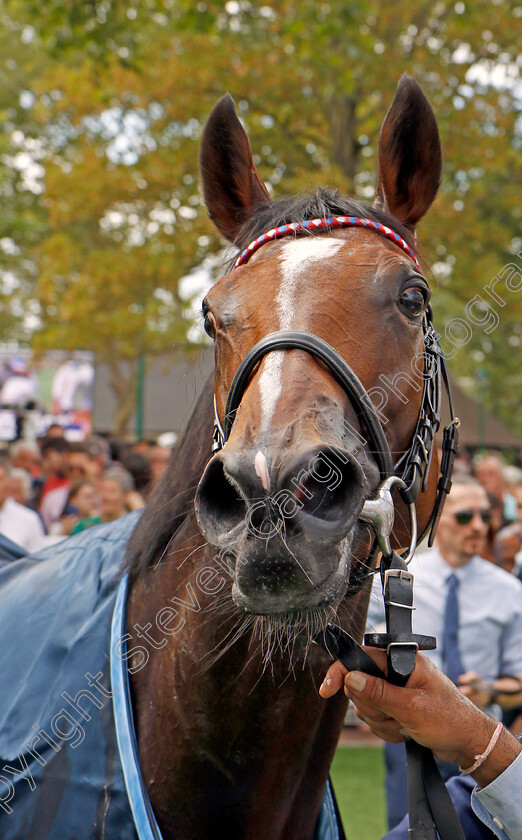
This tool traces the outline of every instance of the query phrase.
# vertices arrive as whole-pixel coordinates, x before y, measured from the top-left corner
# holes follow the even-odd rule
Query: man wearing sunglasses
[[[436,636],[438,649],[426,653],[438,667],[443,670],[475,705],[494,714],[498,707],[511,708],[522,702],[522,585],[516,578],[482,558],[491,513],[487,493],[472,477],[456,476],[440,520],[435,547],[415,555],[409,567],[414,575],[414,609],[412,617],[413,632]],[[388,817],[390,829],[401,820],[407,809],[405,754],[403,745],[386,744]],[[370,601],[367,631],[372,632],[385,621],[379,580],[375,580]],[[448,765],[442,769],[446,779],[458,772],[456,767]]]

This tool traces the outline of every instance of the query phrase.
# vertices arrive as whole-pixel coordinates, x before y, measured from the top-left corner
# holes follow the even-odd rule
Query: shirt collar
[[[470,561],[464,565],[456,568],[449,565],[443,558],[437,545],[417,556],[418,564],[417,571],[421,573],[424,579],[429,579],[432,584],[445,585],[449,577],[454,574],[460,582],[466,580],[470,574],[473,574],[478,556],[472,557]]]
[[[461,582],[467,579],[470,575],[474,574],[474,570],[476,566],[477,555],[473,556],[467,563],[458,567],[454,567],[447,563],[438,550],[437,552],[440,559],[441,567],[443,570],[443,577],[445,584],[452,573]]]

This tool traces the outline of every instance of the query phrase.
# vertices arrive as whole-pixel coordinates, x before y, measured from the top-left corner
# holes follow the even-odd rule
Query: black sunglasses
[[[488,525],[491,523],[492,515],[492,511],[489,509],[483,509],[479,510],[463,510],[459,511],[454,514],[456,520],[459,525],[466,525],[471,522],[475,514],[479,514],[484,524]]]

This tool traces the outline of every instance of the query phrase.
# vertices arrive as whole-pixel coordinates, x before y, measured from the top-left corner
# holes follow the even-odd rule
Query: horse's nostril
[[[288,536],[302,532],[315,539],[317,532],[328,533],[329,539],[342,539],[356,522],[365,499],[366,482],[362,469],[353,455],[347,451],[333,446],[306,449],[285,471],[278,474],[271,495],[260,495],[260,481],[253,468],[254,460],[222,455],[215,456],[208,464],[199,484],[195,500],[196,512],[200,529],[209,541],[216,546],[224,546],[240,536],[266,540],[281,534]]]
[[[196,513],[201,530],[212,544],[218,544],[238,525],[244,523],[247,511],[247,506],[244,499],[228,479],[225,473],[223,462],[218,456],[208,464],[199,484],[195,500]]]
[[[316,452],[305,469],[300,469],[298,481],[293,477],[290,482],[295,486],[294,494],[299,510],[299,519],[302,523],[304,518],[312,518],[316,524],[319,520],[326,524],[352,523],[358,515],[364,500],[365,481],[361,468],[352,456],[331,447]]]
[[[350,465],[344,465],[339,471],[339,476],[335,479],[335,483],[327,483],[310,474],[304,476],[296,492],[296,497],[302,506],[302,511],[307,514],[318,516],[327,519],[338,518],[339,513],[344,509],[347,498],[355,479],[354,471]]]

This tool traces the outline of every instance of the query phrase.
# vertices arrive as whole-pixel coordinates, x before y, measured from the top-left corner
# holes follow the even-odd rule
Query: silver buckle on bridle
[[[395,484],[400,488],[405,488],[406,484],[399,476],[390,476],[383,481],[378,489],[378,495],[376,499],[366,501],[358,518],[371,525],[374,531],[380,549],[385,558],[391,556],[392,550],[390,543],[390,538],[393,527],[395,515],[395,509],[391,491]],[[410,520],[410,541],[408,551],[401,557],[407,565],[410,562],[417,545],[417,521],[414,503],[410,503],[408,507]]]

